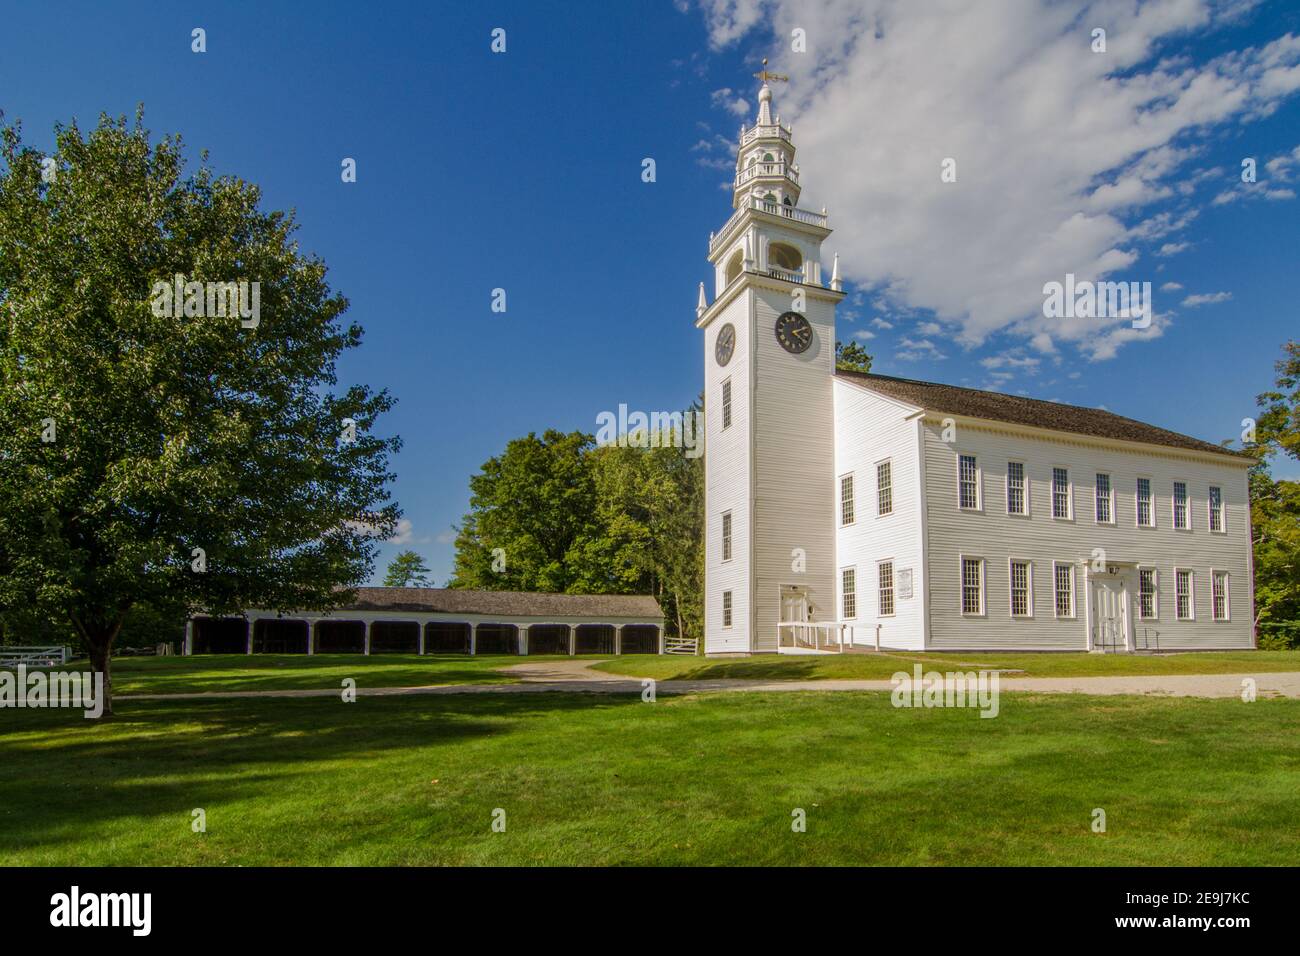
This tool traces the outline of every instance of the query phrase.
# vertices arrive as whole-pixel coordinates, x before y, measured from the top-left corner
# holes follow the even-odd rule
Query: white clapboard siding
[[[754,596],[753,651],[776,651],[781,588],[789,584],[807,587],[814,620],[835,620],[833,491],[834,475],[834,418],[832,388],[835,300],[806,288],[804,313],[815,332],[812,346],[797,356],[785,351],[774,336],[778,315],[792,308],[792,284],[755,282],[752,289],[755,334],[754,429]],[[806,568],[801,574],[791,570],[795,548],[806,554]]]
[[[925,608],[923,578],[922,498],[918,425],[913,408],[870,391],[849,379],[841,378],[834,381],[835,429],[835,463],[831,511],[837,530],[836,617],[854,623],[849,635],[855,644],[874,646],[876,624],[880,625],[881,647],[920,649],[924,646]],[[893,616],[880,615],[878,570],[881,561],[893,561],[896,607]],[[886,459],[891,463],[892,513],[878,516],[877,465]],[[852,619],[843,617],[842,569],[855,568],[857,599],[857,615]],[[855,503],[853,524],[841,523],[840,478],[852,473]],[[912,570],[912,597],[901,598],[898,588],[900,571]]]
[[[930,415],[923,425],[931,649],[1031,649],[1080,650],[1088,648],[1085,572],[1078,562],[1092,559],[1094,549],[1103,548],[1107,562],[1137,562],[1158,571],[1158,620],[1136,621],[1136,593],[1130,600],[1133,626],[1158,630],[1160,650],[1253,647],[1246,468],[1220,459],[1157,445],[1130,446],[1076,436],[1042,437],[1020,433],[1016,429],[957,420],[955,442],[944,442],[940,417]],[[1009,610],[1009,560],[1014,557],[1032,561],[1034,616],[1030,619],[1012,619]],[[962,615],[960,597],[960,555],[985,559],[985,614]],[[974,512],[958,509],[957,461],[960,453],[977,455],[981,482],[982,509]],[[1075,562],[1076,618],[1059,620],[1055,614],[1052,568],[1054,560]],[[1007,462],[1023,460],[1029,485],[1030,516],[1008,516],[1006,504]],[[1174,610],[1174,568],[1195,571],[1195,621],[1176,621]],[[1053,467],[1067,467],[1072,488],[1073,520],[1054,519],[1050,494]],[[1231,621],[1211,620],[1211,570],[1226,570],[1230,574]],[[1096,523],[1094,507],[1095,474],[1109,473],[1115,500],[1113,525]],[[1156,521],[1155,530],[1136,527],[1136,480],[1140,475],[1151,478]],[[1191,531],[1172,529],[1172,486],[1175,479],[1188,482]],[[1227,534],[1208,531],[1208,486],[1219,485],[1223,490]]]
[[[706,653],[748,652],[750,631],[751,537],[750,491],[752,474],[750,462],[751,425],[752,323],[749,317],[749,295],[743,292],[726,304],[704,329],[706,452],[705,641]],[[720,367],[715,360],[715,340],[721,329],[730,322],[736,329],[736,345],[728,365]],[[732,516],[732,559],[723,563],[721,545],[722,514],[730,509]],[[731,425],[722,429],[722,381],[731,380]],[[732,626],[723,628],[723,592],[732,591]]]

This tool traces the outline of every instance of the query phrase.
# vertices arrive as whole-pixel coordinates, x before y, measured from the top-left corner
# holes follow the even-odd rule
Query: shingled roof
[[[885,396],[929,411],[1054,430],[1089,436],[1145,443],[1202,452],[1230,455],[1250,460],[1248,456],[1227,448],[1095,408],[1082,407],[994,392],[868,373],[837,370],[835,374]]]
[[[348,610],[379,611],[429,612],[512,617],[574,617],[659,619],[664,615],[655,598],[649,595],[587,595],[554,593],[421,588],[364,587],[357,589],[357,600],[346,606]]]

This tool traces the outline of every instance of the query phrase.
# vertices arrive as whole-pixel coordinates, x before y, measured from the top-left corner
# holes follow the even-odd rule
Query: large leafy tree
[[[362,340],[360,327],[340,321],[348,302],[328,287],[324,262],[298,252],[291,215],[261,209],[257,186],[201,168],[186,175],[179,136],[152,142],[139,114],[133,125],[106,117],[86,136],[74,124],[56,129],[56,149],[49,158],[23,145],[18,125],[0,126],[0,599],[0,606],[36,607],[70,622],[111,690],[110,649],[133,608],[228,611],[250,606],[277,609],[334,607],[370,575],[379,537],[390,534],[400,513],[388,497],[388,456],[400,442],[373,434],[376,419],[393,405],[389,394],[359,385],[337,390],[336,361]],[[152,308],[154,284],[179,274],[194,282],[260,282],[260,324]]]
[[[422,556],[413,550],[404,550],[394,557],[387,567],[383,587],[430,587],[430,570],[426,565]]]
[[[837,340],[835,349],[836,368],[841,370],[870,373],[873,358],[862,345],[852,341],[846,343]]]
[[[1247,446],[1259,459],[1250,476],[1257,629],[1262,647],[1300,646],[1300,482],[1272,477],[1269,464],[1280,455],[1300,462],[1300,342],[1290,341],[1283,345],[1283,357],[1276,364],[1275,387],[1258,395],[1259,414],[1256,426],[1256,443]]]

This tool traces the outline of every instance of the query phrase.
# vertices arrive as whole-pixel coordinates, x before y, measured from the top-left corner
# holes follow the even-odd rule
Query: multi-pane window
[[[888,616],[895,614],[895,598],[894,571],[892,561],[882,562],[878,565],[878,585],[879,615]]]
[[[723,627],[732,627],[732,591],[724,591],[722,595],[722,619]]]
[[[1189,528],[1188,517],[1188,507],[1187,486],[1186,482],[1174,481],[1173,486],[1172,511],[1173,527],[1177,529],[1185,529]]]
[[[841,477],[841,525],[853,525],[855,519],[853,474],[848,474]]]
[[[1067,519],[1071,517],[1070,489],[1068,471],[1063,468],[1052,468],[1052,489],[1053,517]]]
[[[1095,489],[1095,520],[1099,523],[1109,523],[1113,521],[1113,506],[1110,475],[1099,472],[1096,476]]]
[[[856,617],[856,573],[854,568],[847,568],[842,570],[842,617],[847,620]]]
[[[731,383],[729,379],[722,382],[722,398],[721,402],[722,416],[722,428],[725,429],[731,425],[732,411]]]
[[[1157,611],[1156,570],[1149,568],[1143,568],[1138,571],[1139,592],[1138,597],[1138,615],[1140,619],[1154,619],[1158,616]]]
[[[1138,478],[1136,485],[1136,518],[1138,526],[1154,526],[1151,492],[1151,483],[1149,478]]]
[[[1074,570],[1073,565],[1066,563],[1056,563],[1054,567],[1054,592],[1056,617],[1073,617],[1075,613]]]
[[[1009,462],[1007,477],[1007,514],[1027,515],[1027,501],[1024,466],[1023,462]]]
[[[962,614],[983,614],[983,561],[978,558],[962,558]]]
[[[892,470],[890,461],[885,461],[877,464],[878,515],[887,515],[892,513]]]
[[[722,561],[729,561],[732,557],[732,513],[728,511],[722,514],[721,527],[721,543]]]
[[[1224,532],[1222,492],[1219,486],[1210,486],[1208,496],[1208,523],[1210,532]]]
[[[1212,575],[1212,609],[1213,619],[1217,621],[1225,621],[1229,619],[1229,604],[1228,573],[1223,571],[1214,571]]]
[[[1181,620],[1193,620],[1193,578],[1191,570],[1181,570],[1175,569],[1175,603],[1176,617]]]
[[[959,455],[959,506],[964,509],[979,509],[978,471],[976,457],[972,455]]]
[[[1012,559],[1010,563],[1010,612],[1012,617],[1026,617],[1032,614],[1031,592],[1031,577],[1030,562]]]

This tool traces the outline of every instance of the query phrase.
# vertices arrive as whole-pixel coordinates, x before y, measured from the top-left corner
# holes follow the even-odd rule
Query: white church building
[[[1254,647],[1247,458],[1213,444],[1096,409],[835,368],[836,308],[844,295],[836,264],[824,269],[822,245],[831,232],[826,213],[799,208],[800,180],[790,128],[773,115],[772,94],[764,72],[757,123],[740,133],[732,215],[708,245],[715,276],[711,304],[701,283],[696,325],[703,333],[706,397],[705,653],[806,652],[862,647],[926,650],[1178,650]]]

